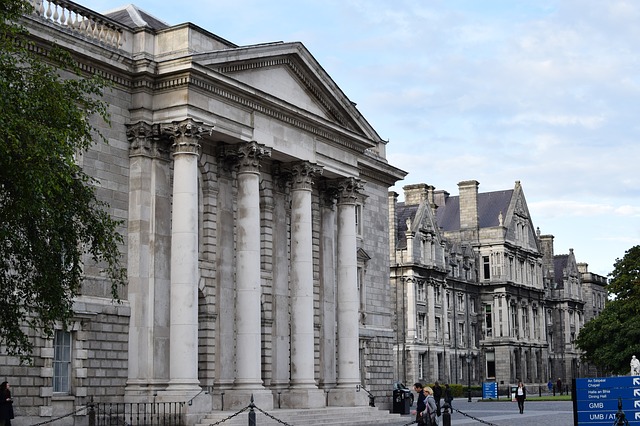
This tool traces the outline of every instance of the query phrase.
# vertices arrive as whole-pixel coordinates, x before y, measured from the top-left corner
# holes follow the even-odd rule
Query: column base
[[[204,416],[212,411],[212,396],[198,387],[197,390],[188,390],[168,389],[164,391],[160,391],[155,398],[155,402],[161,403],[163,402],[184,403],[185,421],[186,425],[196,425]]]
[[[253,396],[254,405],[265,411],[272,410],[274,407],[274,398],[272,392],[263,388],[256,387],[253,389],[233,389],[225,391],[224,400],[224,410],[239,410],[246,407],[250,404],[252,396]]]
[[[298,408],[302,409],[317,408],[324,408],[326,405],[326,396],[324,391],[316,388],[310,388],[306,389],[291,389],[283,391],[279,396],[279,400],[280,408],[287,409],[294,409]]]
[[[363,391],[358,392],[355,386],[347,388],[337,388],[329,390],[328,399],[328,406],[344,407],[367,406],[369,405],[369,399],[367,394]]]

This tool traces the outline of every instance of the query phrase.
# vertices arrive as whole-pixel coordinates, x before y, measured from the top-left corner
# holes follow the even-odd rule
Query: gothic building
[[[128,243],[122,248],[128,272],[128,288],[121,289],[122,304],[111,301],[108,285],[94,265],[87,264],[85,285],[74,306],[77,315],[70,329],[57,331],[52,340],[34,334],[36,349],[33,366],[19,366],[16,360],[1,354],[2,375],[14,385],[18,415],[35,423],[75,410],[92,398],[98,401],[189,401],[189,422],[210,410],[231,410],[247,406],[252,395],[261,409],[283,408],[368,405],[363,386],[375,396],[378,407],[389,407],[393,368],[393,307],[389,290],[388,189],[406,174],[386,161],[386,144],[305,47],[299,42],[239,46],[192,24],[169,25],[131,5],[102,15],[69,1],[34,1],[34,13],[22,20],[37,48],[46,53],[53,41],[70,52],[84,73],[101,75],[111,83],[104,93],[112,123],[94,122],[110,144],[97,143],[78,160],[86,172],[99,180],[98,196],[110,205],[110,214],[124,222],[121,230]]]
[[[541,236],[535,231],[520,182],[511,190],[479,193],[477,181],[459,182],[459,197],[425,184],[404,186],[404,202],[398,202],[396,193],[390,193],[391,284],[394,290],[396,344],[394,353],[397,376],[403,381],[421,380],[468,384],[495,380],[502,386],[521,380],[531,384],[542,384],[552,377],[572,378],[579,374],[579,354],[572,341],[585,321],[585,297],[604,302],[604,278],[587,273],[585,263],[579,268],[572,251],[569,256],[553,256],[553,236]]]

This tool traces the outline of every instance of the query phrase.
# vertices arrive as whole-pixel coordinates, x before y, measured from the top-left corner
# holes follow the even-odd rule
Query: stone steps
[[[256,410],[256,426],[273,426],[285,424],[296,426],[308,425],[321,426],[330,426],[350,425],[354,426],[377,425],[403,425],[412,422],[412,416],[402,416],[398,414],[392,414],[388,411],[366,406],[368,407],[331,407],[312,409],[276,409],[266,412],[279,420],[275,420]],[[226,411],[213,412],[204,417],[196,426],[209,426],[215,424],[226,426],[245,426],[249,425],[248,410],[228,420],[235,412]]]

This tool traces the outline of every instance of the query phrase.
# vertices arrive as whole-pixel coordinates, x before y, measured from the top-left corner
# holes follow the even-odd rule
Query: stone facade
[[[553,252],[553,236],[541,236],[534,228],[520,182],[511,190],[479,193],[477,181],[464,181],[459,184],[459,197],[425,184],[406,185],[403,202],[397,202],[398,194],[389,193],[390,228],[391,284],[394,289],[395,321],[395,375],[402,382],[416,381],[473,384],[494,380],[504,387],[519,380],[542,386],[551,378],[561,377],[566,384],[571,377],[589,374],[586,368],[580,369],[578,352],[572,341],[585,321],[585,306],[593,304],[592,317],[602,309],[606,295],[603,277],[588,273],[584,263],[579,268],[572,251],[568,256],[555,256]]]
[[[302,44],[296,42],[238,46],[191,24],[169,26],[131,5],[103,16],[68,1],[35,2],[35,13],[23,19],[33,41],[46,51],[54,40],[69,51],[86,74],[99,73],[112,83],[104,92],[112,122],[94,122],[110,144],[97,143],[79,159],[86,172],[99,180],[98,196],[109,203],[111,215],[124,221],[121,231],[128,242],[122,250],[128,271],[128,288],[121,290],[122,303],[110,301],[109,288],[94,265],[87,264],[85,285],[74,306],[77,314],[70,336],[68,387],[55,385],[60,378],[54,342],[34,335],[37,350],[33,366],[19,366],[16,360],[2,355],[4,377],[14,385],[18,421],[37,423],[81,408],[90,398],[102,402],[192,402],[187,409],[190,424],[209,410],[246,407],[252,394],[260,408],[314,407],[367,405],[369,401],[361,385],[374,394],[379,408],[390,408],[394,313],[389,290],[388,189],[406,173],[386,162],[385,143]],[[84,415],[66,418],[68,424],[87,421]]]

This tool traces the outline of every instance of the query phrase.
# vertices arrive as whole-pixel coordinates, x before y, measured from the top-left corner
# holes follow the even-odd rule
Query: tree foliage
[[[74,297],[80,293],[83,277],[83,259],[90,259],[100,266],[111,283],[111,296],[117,298],[118,288],[125,283],[126,272],[120,263],[119,245],[124,242],[117,230],[119,224],[106,211],[107,206],[98,200],[95,191],[96,182],[79,167],[75,158],[93,145],[95,135],[105,141],[92,125],[92,119],[96,115],[108,122],[107,106],[101,99],[104,84],[98,77],[81,77],[69,53],[54,47],[46,53],[31,48],[26,31],[18,23],[23,15],[31,12],[29,5],[22,0],[3,0],[0,7],[0,148],[0,338],[10,354],[29,360],[33,346],[25,326],[50,336],[57,321],[66,325],[71,317]],[[75,72],[74,78],[63,78],[59,72]]]
[[[635,246],[626,251],[624,258],[615,260],[613,272],[609,274],[610,279],[607,290],[613,300],[609,301],[599,316],[586,323],[580,332],[576,342],[577,346],[584,352],[583,359],[609,372],[617,374],[628,374],[630,369],[629,362],[632,355],[640,355],[640,246]]]

